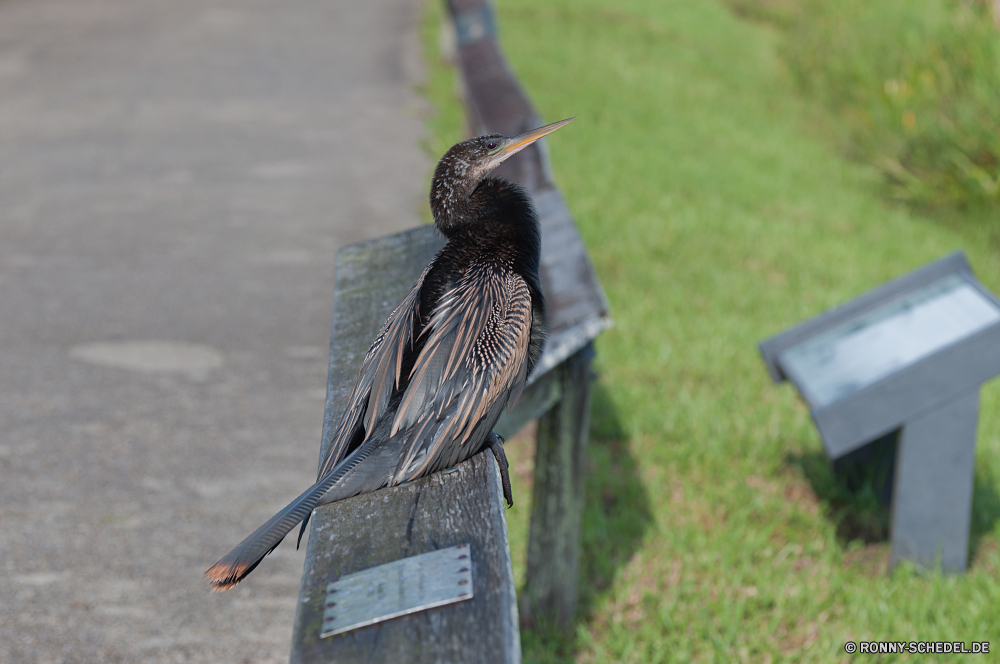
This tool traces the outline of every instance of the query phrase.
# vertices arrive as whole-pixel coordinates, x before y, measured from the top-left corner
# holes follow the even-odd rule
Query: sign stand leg
[[[903,558],[931,569],[940,561],[942,571],[950,573],[964,572],[967,564],[979,399],[979,388],[942,407],[905,424],[901,433],[897,454],[891,533],[892,545],[892,568]]]

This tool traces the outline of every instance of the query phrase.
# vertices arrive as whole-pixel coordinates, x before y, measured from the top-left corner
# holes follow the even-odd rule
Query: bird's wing
[[[427,340],[415,362],[410,380],[396,413],[390,436],[405,436],[405,443],[392,482],[400,483],[453,463],[470,454],[462,446],[489,433],[482,428],[491,428],[509,400],[517,398],[527,378],[528,354],[532,320],[531,292],[524,279],[515,273],[490,264],[474,264],[453,287],[442,296],[422,334],[427,334]]]
[[[362,363],[345,415],[332,437],[332,442],[320,467],[318,478],[322,478],[342,460],[360,427],[364,426],[367,438],[376,422],[384,414],[393,391],[399,383],[404,354],[413,344],[415,331],[419,324],[420,312],[420,292],[429,267],[424,271],[399,305],[391,313],[369,349]]]

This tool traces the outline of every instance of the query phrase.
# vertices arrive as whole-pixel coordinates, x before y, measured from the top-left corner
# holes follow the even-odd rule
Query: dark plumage
[[[300,539],[314,507],[411,480],[460,463],[489,446],[497,457],[504,477],[505,498],[511,502],[506,462],[497,436],[491,432],[505,406],[514,405],[541,353],[545,336],[544,307],[539,280],[540,228],[527,192],[514,183],[486,177],[498,164],[536,140],[568,123],[569,119],[511,138],[495,135],[475,138],[453,146],[438,163],[431,186],[430,203],[436,226],[448,241],[383,326],[365,357],[346,412],[321,467],[317,482],[205,572],[214,590],[225,590],[239,583],[301,521]]]

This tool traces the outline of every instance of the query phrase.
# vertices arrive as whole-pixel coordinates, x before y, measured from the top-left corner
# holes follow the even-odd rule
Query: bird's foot
[[[509,465],[503,447],[504,438],[492,431],[488,436],[486,441],[496,460],[500,471],[502,486],[505,500],[509,508],[513,507],[513,503],[511,487],[509,475]]]

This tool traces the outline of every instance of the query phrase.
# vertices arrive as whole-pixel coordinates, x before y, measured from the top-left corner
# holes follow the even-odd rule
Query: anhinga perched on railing
[[[487,176],[499,164],[528,145],[574,120],[569,118],[511,138],[495,135],[473,138],[451,147],[437,165],[431,185],[430,204],[436,227],[448,240],[383,326],[364,359],[345,415],[334,435],[316,483],[205,572],[214,590],[227,590],[241,581],[301,522],[300,539],[314,507],[408,481],[457,464],[490,446],[500,467],[505,498],[512,505],[507,462],[494,427],[505,407],[515,404],[545,344],[545,314],[539,279],[540,227],[528,194],[517,184]]]

